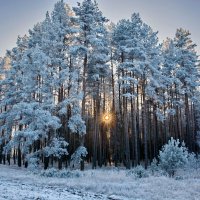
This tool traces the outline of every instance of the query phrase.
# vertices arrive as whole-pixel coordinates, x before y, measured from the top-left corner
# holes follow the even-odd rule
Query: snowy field
[[[83,200],[99,200],[103,199],[114,200],[127,200],[125,199],[137,200],[200,200],[200,172],[198,171],[188,172],[184,174],[179,173],[178,178],[169,178],[164,176],[143,178],[138,179],[131,176],[127,176],[127,171],[123,170],[86,170],[80,177],[68,178],[59,178],[45,177],[38,175],[31,174],[28,170],[10,166],[6,166],[0,165],[0,200],[10,199],[11,200]]]

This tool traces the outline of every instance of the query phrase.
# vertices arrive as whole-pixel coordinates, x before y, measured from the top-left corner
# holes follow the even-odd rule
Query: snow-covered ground
[[[10,199],[11,200],[52,200],[99,200],[103,199],[118,200],[127,200],[125,199],[137,200],[200,200],[200,173],[196,170],[191,173],[187,172],[186,176],[179,174],[179,178],[169,178],[164,176],[143,178],[137,179],[132,176],[126,176],[127,171],[123,170],[88,170],[84,172],[82,176],[71,178],[54,178],[31,174],[28,170],[10,166],[6,166],[0,165],[0,200]]]
[[[76,189],[70,188],[68,185],[69,180],[56,179],[52,178],[46,178],[30,174],[31,173],[24,169],[23,170],[16,167],[12,167],[4,166],[0,165],[0,200],[57,200],[80,200],[107,199],[102,195],[98,195],[91,193],[86,192],[82,192]]]

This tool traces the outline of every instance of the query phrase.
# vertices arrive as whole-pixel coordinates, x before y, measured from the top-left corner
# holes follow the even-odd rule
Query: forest
[[[168,38],[160,44],[157,32],[144,22],[138,13],[133,13],[130,19],[122,19],[116,24],[109,21],[99,9],[97,2],[92,0],[85,0],[72,8],[61,0],[55,4],[52,13],[47,12],[44,21],[38,23],[30,30],[28,35],[17,37],[16,47],[11,50],[7,50],[5,57],[0,59],[0,164],[39,167],[46,169],[53,167],[60,169],[67,168],[79,168],[83,170],[88,164],[94,169],[104,166],[124,166],[127,170],[140,164],[146,168],[150,165],[154,158],[158,158],[159,152],[164,144],[171,138],[178,139],[185,144],[190,152],[199,153],[200,133],[200,102],[199,83],[200,77],[198,56],[196,50],[196,44],[192,41],[190,32],[181,28],[176,29],[174,38]]]

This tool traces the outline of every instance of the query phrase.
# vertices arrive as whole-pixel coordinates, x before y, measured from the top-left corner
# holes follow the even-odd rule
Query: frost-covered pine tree
[[[133,14],[130,20],[121,20],[117,25],[114,30],[113,35],[113,40],[115,47],[115,55],[118,60],[118,67],[117,67],[119,79],[119,100],[120,112],[123,117],[123,130],[126,137],[126,156],[127,167],[130,168],[130,161],[128,123],[127,116],[128,118],[128,106],[130,105],[131,109],[132,127],[132,134],[133,156],[135,153],[136,164],[138,164],[138,147],[139,149],[138,139],[140,130],[138,130],[140,121],[138,121],[140,113],[139,106],[138,102],[140,101],[142,110],[141,114],[142,118],[143,128],[145,155],[145,165],[146,167],[148,162],[148,158],[147,151],[148,145],[147,136],[148,138],[147,120],[146,118],[148,114],[147,110],[147,106],[150,106],[150,102],[159,103],[159,97],[157,94],[157,90],[162,87],[161,80],[161,74],[159,71],[161,61],[160,54],[160,49],[158,42],[157,33],[153,31],[150,27],[143,22],[138,14]],[[142,97],[142,101],[138,100]]]
[[[49,58],[43,53],[38,45],[30,49],[25,53],[24,57],[21,62],[21,64],[24,68],[23,91],[23,100],[22,105],[30,107],[33,111],[32,112],[32,116],[25,116],[25,122],[27,117],[31,117],[33,119],[28,121],[29,124],[26,125],[26,130],[28,135],[30,134],[30,140],[26,139],[29,143],[29,145],[35,142],[43,143],[44,147],[49,145],[54,139],[58,137],[56,131],[60,126],[60,119],[53,115],[54,107],[54,100],[51,88],[51,83],[48,81],[51,76],[51,72],[49,67],[48,69],[48,64]],[[40,126],[38,126],[38,121],[40,121]],[[21,113],[23,110],[21,105]],[[42,153],[42,149],[38,150]],[[44,154],[42,155],[45,157],[47,156]],[[33,133],[34,137],[31,136]]]
[[[58,56],[61,57],[59,66],[59,76],[58,80],[59,90],[58,106],[61,119],[63,119],[62,123],[66,133],[67,129],[67,124],[70,130],[70,133],[74,133],[78,135],[80,142],[79,146],[83,146],[83,136],[85,135],[86,131],[85,123],[82,119],[80,105],[81,99],[82,101],[82,96],[80,92],[79,81],[80,73],[78,65],[77,56],[73,52],[73,48],[76,43],[74,34],[80,34],[72,20],[73,13],[68,6],[63,3],[63,1],[61,1],[56,4],[53,12],[52,13],[52,23],[58,38],[62,44],[64,48],[59,52],[58,50],[58,54],[56,58],[59,63]],[[84,166],[82,161],[82,165],[81,169],[83,170]]]
[[[82,117],[82,114],[80,104],[82,100],[82,93],[79,92],[79,86],[78,82],[79,76],[79,70],[75,70],[72,72],[71,70],[70,83],[72,86],[70,89],[69,93],[70,99],[69,99],[71,111],[71,115],[68,122],[68,126],[71,132],[79,137],[79,145],[76,149],[74,153],[72,154],[71,158],[73,162],[80,163],[80,169],[83,170],[84,170],[84,158],[85,158],[87,154],[87,150],[84,146],[84,137],[86,133],[86,127],[85,122]]]
[[[22,147],[26,147],[25,140],[28,145],[37,143],[39,147],[33,147],[34,151],[38,150],[42,155],[42,148],[47,146],[50,144],[54,137],[67,137],[61,133],[57,136],[55,133],[60,126],[60,121],[66,127],[65,122],[62,117],[56,118],[55,114],[64,107],[70,104],[70,102],[66,101],[68,88],[69,74],[68,60],[66,56],[65,43],[66,36],[70,33],[70,23],[69,25],[70,18],[68,14],[69,9],[62,1],[56,3],[51,19],[48,13],[47,13],[45,21],[36,25],[33,30],[30,31],[30,37],[27,41],[26,46],[27,51],[19,56],[14,52],[12,55],[12,61],[16,66],[9,72],[9,76],[20,74],[16,78],[20,81],[17,84],[17,95],[13,92],[15,96],[16,100],[13,104],[14,106],[12,110],[16,114],[10,113],[12,114],[7,113],[10,118],[13,117],[12,121],[18,122],[22,123],[16,129],[14,136],[9,143],[13,145],[13,141],[18,142],[19,146],[18,158],[20,158]],[[37,113],[44,117],[44,125],[41,121],[41,127],[34,126],[40,116],[36,116]],[[18,66],[22,67],[16,72],[10,73]],[[13,125],[11,122],[10,128],[9,135],[13,129]],[[30,109],[33,114],[27,114],[27,109]],[[32,131],[34,136],[26,136]],[[14,82],[14,77],[10,77]],[[17,112],[21,112],[18,116]]]
[[[170,135],[171,136],[175,138],[181,138],[181,123],[180,119],[181,109],[183,106],[183,102],[181,98],[180,97],[182,94],[182,84],[177,75],[178,64],[179,50],[176,46],[173,40],[168,38],[162,45],[163,62],[162,71],[163,77],[163,82],[165,86],[165,88],[163,92],[164,111],[165,119],[166,139],[168,139]],[[176,121],[176,124],[174,124],[174,121]]]
[[[105,26],[106,20],[103,16],[97,5],[96,1],[88,0],[84,0],[83,2],[73,9],[77,17],[75,19],[78,25],[79,31],[79,35],[77,39],[79,42],[77,45],[77,51],[81,53],[80,57],[83,64],[81,68],[82,76],[82,88],[83,92],[82,109],[82,114],[85,119],[86,115],[86,98],[88,97],[92,98],[93,103],[94,107],[94,119],[93,142],[93,168],[96,168],[97,154],[97,146],[99,134],[99,125],[100,101],[100,97],[102,84],[102,80],[107,76],[109,72],[109,68],[107,64],[109,51],[108,47],[107,32]],[[100,148],[100,152],[102,151]]]
[[[4,93],[4,89],[3,80],[5,77],[5,71],[4,73],[5,67],[4,69],[5,62],[5,58],[0,58],[0,101],[4,100],[3,99]],[[2,164],[3,156],[3,148],[4,144],[3,137],[4,132],[2,128],[0,128],[0,164]],[[2,113],[5,108],[6,107],[2,106],[0,108],[0,114]],[[3,126],[4,121],[1,117],[0,120],[0,126]]]
[[[128,54],[129,53],[131,49],[131,45],[134,45],[135,43],[131,37],[130,32],[130,21],[128,20],[121,20],[117,25],[114,30],[113,33],[113,42],[115,46],[115,56],[118,56],[119,62],[118,70],[119,84],[120,93],[122,92],[123,98],[122,96],[122,101],[121,103],[121,98],[119,98],[119,106],[121,107],[123,103],[123,105],[124,109],[122,122],[124,131],[125,139],[125,147],[126,167],[130,169],[130,151],[129,142],[128,123],[127,108],[126,99],[131,99],[134,95],[134,90],[131,91],[131,87],[132,88],[137,80],[132,77],[131,72],[132,61],[129,62],[129,59],[126,59],[126,53]],[[129,73],[125,73],[126,69],[130,69]],[[135,134],[137,134],[136,131]],[[137,152],[136,155],[138,155]],[[137,141],[136,144],[137,146]]]
[[[3,121],[3,125],[1,127],[1,131],[3,131],[3,135],[2,138],[4,141],[4,153],[6,154],[10,154],[10,149],[5,150],[5,148],[11,137],[13,128],[14,129],[19,129],[23,128],[16,122],[15,118],[17,114],[13,106],[20,102],[22,98],[21,96],[23,84],[22,82],[23,72],[22,66],[20,65],[20,61],[23,57],[24,53],[28,47],[28,38],[26,35],[23,37],[18,37],[17,42],[17,47],[13,48],[12,51],[7,51],[7,56],[10,60],[11,68],[5,72],[5,76],[2,82],[1,81],[1,85],[3,85],[3,92],[4,94],[0,104],[0,107],[4,108],[3,112],[0,115],[1,120]],[[15,153],[17,154],[18,166],[21,166],[21,153],[20,144],[14,151],[14,155]]]
[[[73,14],[70,8],[61,0],[56,3],[53,11],[50,16],[48,12],[47,12],[45,20],[39,24],[40,27],[35,31],[38,33],[32,32],[30,41],[34,44],[35,39],[43,52],[44,52],[48,59],[47,67],[50,75],[48,78],[49,82],[49,87],[53,96],[54,100],[54,108],[52,108],[61,122],[61,126],[58,130],[58,135],[65,138],[69,142],[70,138],[69,134],[76,131],[73,128],[71,131],[71,127],[73,127],[72,121],[82,126],[82,130],[77,129],[76,133],[80,134],[80,137],[85,134],[84,122],[81,118],[80,105],[79,101],[81,101],[81,95],[78,90],[81,89],[77,86],[79,79],[79,72],[75,56],[70,52],[70,48],[73,48],[74,35],[77,31],[74,26],[71,17]],[[62,157],[59,160],[59,168],[61,167],[62,161],[64,161]],[[72,111],[76,109],[76,112]],[[40,34],[41,30],[43,32]],[[74,149],[75,147],[70,148]]]
[[[165,144],[159,154],[159,166],[164,170],[171,176],[175,176],[174,175],[177,169],[181,168],[185,165],[186,165],[188,161],[189,155],[187,148],[185,146],[184,142],[181,143],[178,139],[176,140],[175,141],[172,137],[171,140],[168,141],[168,144]]]
[[[182,85],[182,99],[184,103],[185,109],[185,114],[184,112],[185,118],[184,117],[185,130],[182,131],[186,134],[185,140],[187,145],[190,150],[194,150],[195,138],[194,126],[195,120],[193,103],[193,99],[195,99],[195,93],[199,84],[198,58],[197,54],[195,50],[196,44],[194,44],[190,37],[190,32],[180,28],[179,30],[178,28],[174,39],[175,44],[178,49],[179,52],[177,61],[178,65],[176,73],[176,76],[180,81]]]
[[[42,144],[43,142],[45,147],[46,146],[45,142],[48,138],[49,143],[56,136],[55,132],[60,126],[60,120],[51,114],[53,102],[53,97],[50,92],[51,92],[51,88],[48,81],[49,76],[51,75],[47,67],[48,59],[36,44],[36,47],[33,47],[24,51],[22,56],[21,56],[20,60],[14,60],[10,70],[8,70],[7,75],[4,81],[14,81],[12,74],[17,72],[15,67],[19,67],[17,69],[19,74],[16,81],[17,81],[15,85],[18,88],[13,88],[17,91],[13,91],[15,95],[11,98],[12,102],[12,107],[9,103],[9,109],[6,110],[4,114],[6,116],[5,121],[5,125],[6,131],[9,136],[9,139],[6,143],[4,150],[7,154],[12,149],[18,149],[17,155],[18,159],[18,165],[21,166],[21,153],[25,159],[27,157],[31,158],[29,155],[30,153],[34,155],[37,154],[43,155],[42,149],[35,146],[36,143]],[[9,94],[10,93],[6,93],[5,97],[8,101]],[[17,55],[14,53],[13,57]]]

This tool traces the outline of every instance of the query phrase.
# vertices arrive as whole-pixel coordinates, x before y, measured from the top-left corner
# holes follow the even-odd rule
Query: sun
[[[110,113],[104,113],[102,117],[102,121],[107,124],[111,123],[112,119],[112,114]]]
[[[104,118],[106,121],[109,120],[109,116],[107,114]]]

